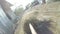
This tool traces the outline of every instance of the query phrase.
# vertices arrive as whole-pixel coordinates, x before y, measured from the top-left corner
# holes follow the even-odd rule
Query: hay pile
[[[60,34],[60,2],[55,2],[53,3],[41,5],[38,5],[26,11],[26,12],[23,16],[20,23],[18,20],[19,24],[19,25],[15,32],[15,34],[31,34],[31,32],[29,28],[29,25],[27,24],[31,23],[34,27],[36,30],[38,34]],[[40,25],[43,24],[42,26]]]

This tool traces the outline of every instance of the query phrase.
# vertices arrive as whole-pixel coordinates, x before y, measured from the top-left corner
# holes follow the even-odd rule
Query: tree
[[[18,16],[22,13],[24,9],[21,7],[17,7],[15,10],[15,14]]]

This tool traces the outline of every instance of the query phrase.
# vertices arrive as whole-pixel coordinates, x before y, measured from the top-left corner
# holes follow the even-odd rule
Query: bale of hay
[[[23,16],[21,20],[21,22],[19,19],[18,24],[19,24],[17,30],[16,28],[15,34],[31,34],[31,32],[28,24],[31,23],[34,27],[37,33],[40,34],[60,34],[60,2],[53,2],[55,3],[51,3],[42,5],[38,5],[26,11],[26,12]]]

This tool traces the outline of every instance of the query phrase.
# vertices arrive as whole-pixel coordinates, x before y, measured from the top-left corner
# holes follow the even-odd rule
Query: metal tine
[[[31,23],[29,23],[29,26],[32,34],[37,34],[37,33]]]

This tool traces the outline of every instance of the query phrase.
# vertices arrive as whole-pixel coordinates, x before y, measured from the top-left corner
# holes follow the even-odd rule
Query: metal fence
[[[2,9],[0,5],[0,34],[13,34],[14,32],[14,30],[13,25],[14,25],[12,21],[8,19],[8,18]]]

